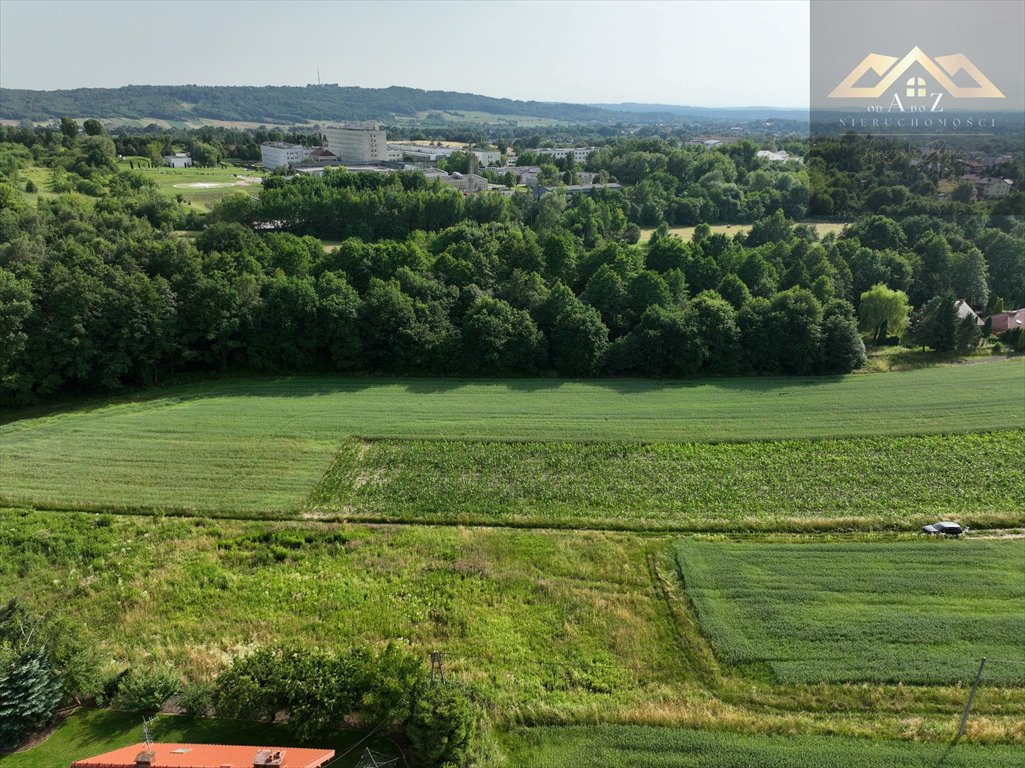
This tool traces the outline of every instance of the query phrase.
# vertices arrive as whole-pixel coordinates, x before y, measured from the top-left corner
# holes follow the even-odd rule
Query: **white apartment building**
[[[529,150],[542,155],[548,155],[553,156],[557,159],[563,159],[572,154],[575,164],[582,165],[586,163],[589,156],[600,148],[591,146],[591,147],[540,148]]]
[[[328,150],[335,155],[343,162],[368,163],[388,161],[388,148],[385,131],[373,125],[344,125],[324,127],[323,132]]]
[[[282,142],[263,142],[261,146],[261,158],[263,166],[268,169],[272,169],[298,165],[310,155],[313,149],[299,145]]]

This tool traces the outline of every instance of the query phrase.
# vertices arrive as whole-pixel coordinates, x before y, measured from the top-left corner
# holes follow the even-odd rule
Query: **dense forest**
[[[1025,305],[1025,223],[1012,212],[1021,195],[988,205],[932,200],[922,193],[930,179],[879,173],[869,152],[854,147],[848,177],[804,168],[800,163],[768,163],[748,141],[710,151],[653,139],[619,139],[593,155],[588,167],[627,182],[626,190],[581,196],[484,193],[469,198],[418,173],[373,174],[333,170],[318,178],[269,176],[259,197],[228,195],[204,218],[162,193],[141,173],[117,169],[114,141],[103,135],[76,135],[70,131],[46,144],[0,143],[0,391],[5,400],[23,402],[71,391],[107,391],[157,383],[188,373],[335,371],[446,375],[674,376],[843,373],[864,364],[864,341],[899,335],[939,350],[978,344],[978,329],[958,326],[953,299],[963,298],[976,308]],[[813,227],[794,223],[815,193],[838,197],[839,189],[851,189],[843,204],[860,215],[842,234],[820,238]],[[38,160],[49,162],[64,191],[30,205],[21,191],[20,169]],[[729,236],[701,223],[687,241],[668,232],[668,224],[692,221],[696,218],[753,221],[749,230]],[[643,225],[657,225],[647,242],[638,242]]]
[[[372,88],[327,86],[140,86],[132,85],[119,88],[89,88],[47,91],[0,88],[0,119],[44,121],[67,115],[112,118],[183,120],[206,118],[219,120],[282,123],[330,120],[387,120],[397,116],[412,117],[428,111],[466,111],[582,122],[615,122],[624,119],[622,113],[593,106],[516,100],[445,91],[429,91],[404,87]],[[642,116],[633,113],[630,120],[638,121]]]

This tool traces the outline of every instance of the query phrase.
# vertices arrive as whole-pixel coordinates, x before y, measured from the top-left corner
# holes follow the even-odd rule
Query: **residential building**
[[[162,156],[165,166],[176,168],[187,168],[193,165],[190,153],[179,152],[171,155]]]
[[[965,300],[961,299],[956,301],[955,306],[956,307],[959,320],[963,320],[967,317],[973,318],[977,325],[982,326],[984,322],[974,310],[969,306]]]
[[[343,162],[366,163],[374,163],[388,160],[388,149],[385,132],[375,125],[369,124],[349,124],[337,126],[328,126],[323,129],[327,149]]]
[[[975,183],[979,196],[986,199],[991,199],[1007,197],[1011,194],[1013,187],[1013,183],[1011,180],[994,177],[984,177]]]
[[[618,183],[600,183],[598,184],[585,184],[554,186],[545,186],[539,185],[534,188],[536,196],[540,198],[551,192],[560,190],[564,192],[569,199],[583,193],[588,193],[594,190],[607,190],[609,191],[622,190],[623,186]]]
[[[995,335],[1017,328],[1021,328],[1025,327],[1025,308],[991,315],[991,332]]]
[[[300,145],[283,142],[263,142],[261,146],[261,160],[265,168],[272,169],[299,165],[314,149]]]
[[[761,150],[755,153],[757,157],[767,159],[772,162],[786,162],[792,160],[798,162],[803,162],[802,158],[794,156],[783,150],[775,151],[765,150]]]
[[[580,165],[585,165],[591,154],[599,149],[598,147],[589,146],[589,147],[538,148],[529,151],[542,155],[551,156],[557,159],[565,159],[568,155],[572,155],[575,164]]]
[[[320,768],[335,756],[334,750],[298,748],[212,745],[203,744],[159,743],[148,743],[143,742],[71,763],[71,768],[226,768]]]

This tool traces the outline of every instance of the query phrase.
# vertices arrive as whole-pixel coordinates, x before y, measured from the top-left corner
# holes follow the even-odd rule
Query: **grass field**
[[[534,443],[439,441],[352,440],[309,499],[306,512],[320,515],[335,513],[353,519],[524,524],[566,527],[616,527],[646,529],[800,530],[882,526],[917,527],[931,519],[957,512],[964,525],[1025,525],[1025,480],[1020,461],[1025,452],[1025,430],[998,433],[720,444]]]
[[[812,225],[820,237],[833,233],[839,234],[848,224],[841,222],[795,222]],[[712,233],[721,233],[731,237],[739,233],[747,233],[751,228],[751,224],[719,224],[710,226]],[[671,227],[668,233],[676,235],[686,241],[691,241],[696,226]],[[655,229],[641,229],[641,242],[648,241]]]
[[[4,476],[0,502],[58,508],[195,510],[213,514],[287,514],[299,509],[351,436],[502,440],[671,441],[703,442],[793,438],[897,435],[1023,428],[1025,424],[1025,362],[1016,360],[969,366],[947,366],[901,373],[817,379],[729,379],[693,382],[618,380],[583,382],[531,379],[499,381],[351,379],[320,377],[240,380],[176,387],[47,416],[16,420],[0,426],[0,459]]]
[[[206,679],[237,653],[278,641],[336,649],[397,640],[423,656],[440,649],[449,675],[484,692],[500,725],[610,722],[675,725],[777,733],[822,733],[939,739],[948,738],[964,705],[965,689],[957,686],[795,684],[742,674],[715,661],[675,576],[671,537],[628,533],[222,521],[0,510],[0,595],[18,595],[39,611],[58,605],[117,667],[152,662],[173,664],[188,679]],[[986,689],[977,701],[972,738],[1025,742],[1025,687]],[[979,656],[998,640],[1000,627],[982,623],[968,655]],[[872,652],[870,637],[856,651],[863,656]],[[1005,593],[982,584],[995,602]]]
[[[239,167],[231,166],[212,168],[140,168],[137,162],[135,171],[156,183],[159,190],[168,196],[175,197],[179,195],[193,207],[202,212],[209,211],[212,206],[226,195],[239,192],[244,192],[254,196],[260,191],[260,184],[245,180],[255,178],[252,171]],[[123,169],[128,167],[127,163],[121,163]]]
[[[336,756],[355,746],[352,752],[331,764],[332,768],[353,768],[358,763],[363,747],[368,746],[377,751],[395,756],[400,754],[398,747],[387,739],[375,735],[358,744],[365,734],[357,731],[344,731],[333,738],[309,744],[298,743],[285,726],[222,720],[193,720],[171,716],[158,716],[150,726],[155,740],[166,742],[260,745],[265,746],[310,746],[336,750]],[[142,720],[140,715],[102,710],[78,710],[45,741],[33,749],[0,758],[2,768],[66,768],[73,761],[143,741]]]
[[[519,768],[560,768],[585,765],[592,768],[818,768],[1021,768],[1021,747],[985,747],[963,744],[951,749],[943,745],[875,741],[837,738],[778,736],[741,736],[734,734],[676,729],[621,726],[599,726],[584,728],[538,728],[522,731],[509,739],[512,763]]]
[[[764,667],[778,679],[786,682],[865,681],[923,684],[971,682],[981,656],[1015,662],[990,664],[988,681],[1025,685],[1025,539],[846,544],[685,542],[677,546],[677,557],[688,595],[720,660],[756,671]]]

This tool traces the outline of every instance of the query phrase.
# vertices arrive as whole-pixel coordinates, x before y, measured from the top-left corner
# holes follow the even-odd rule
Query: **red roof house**
[[[320,768],[334,756],[334,750],[270,747],[191,744],[138,743],[130,746],[74,762],[70,768]]]
[[[1025,327],[1025,308],[1017,310],[991,315],[992,322],[991,329],[993,334],[1001,333],[1007,331],[1017,328]]]

